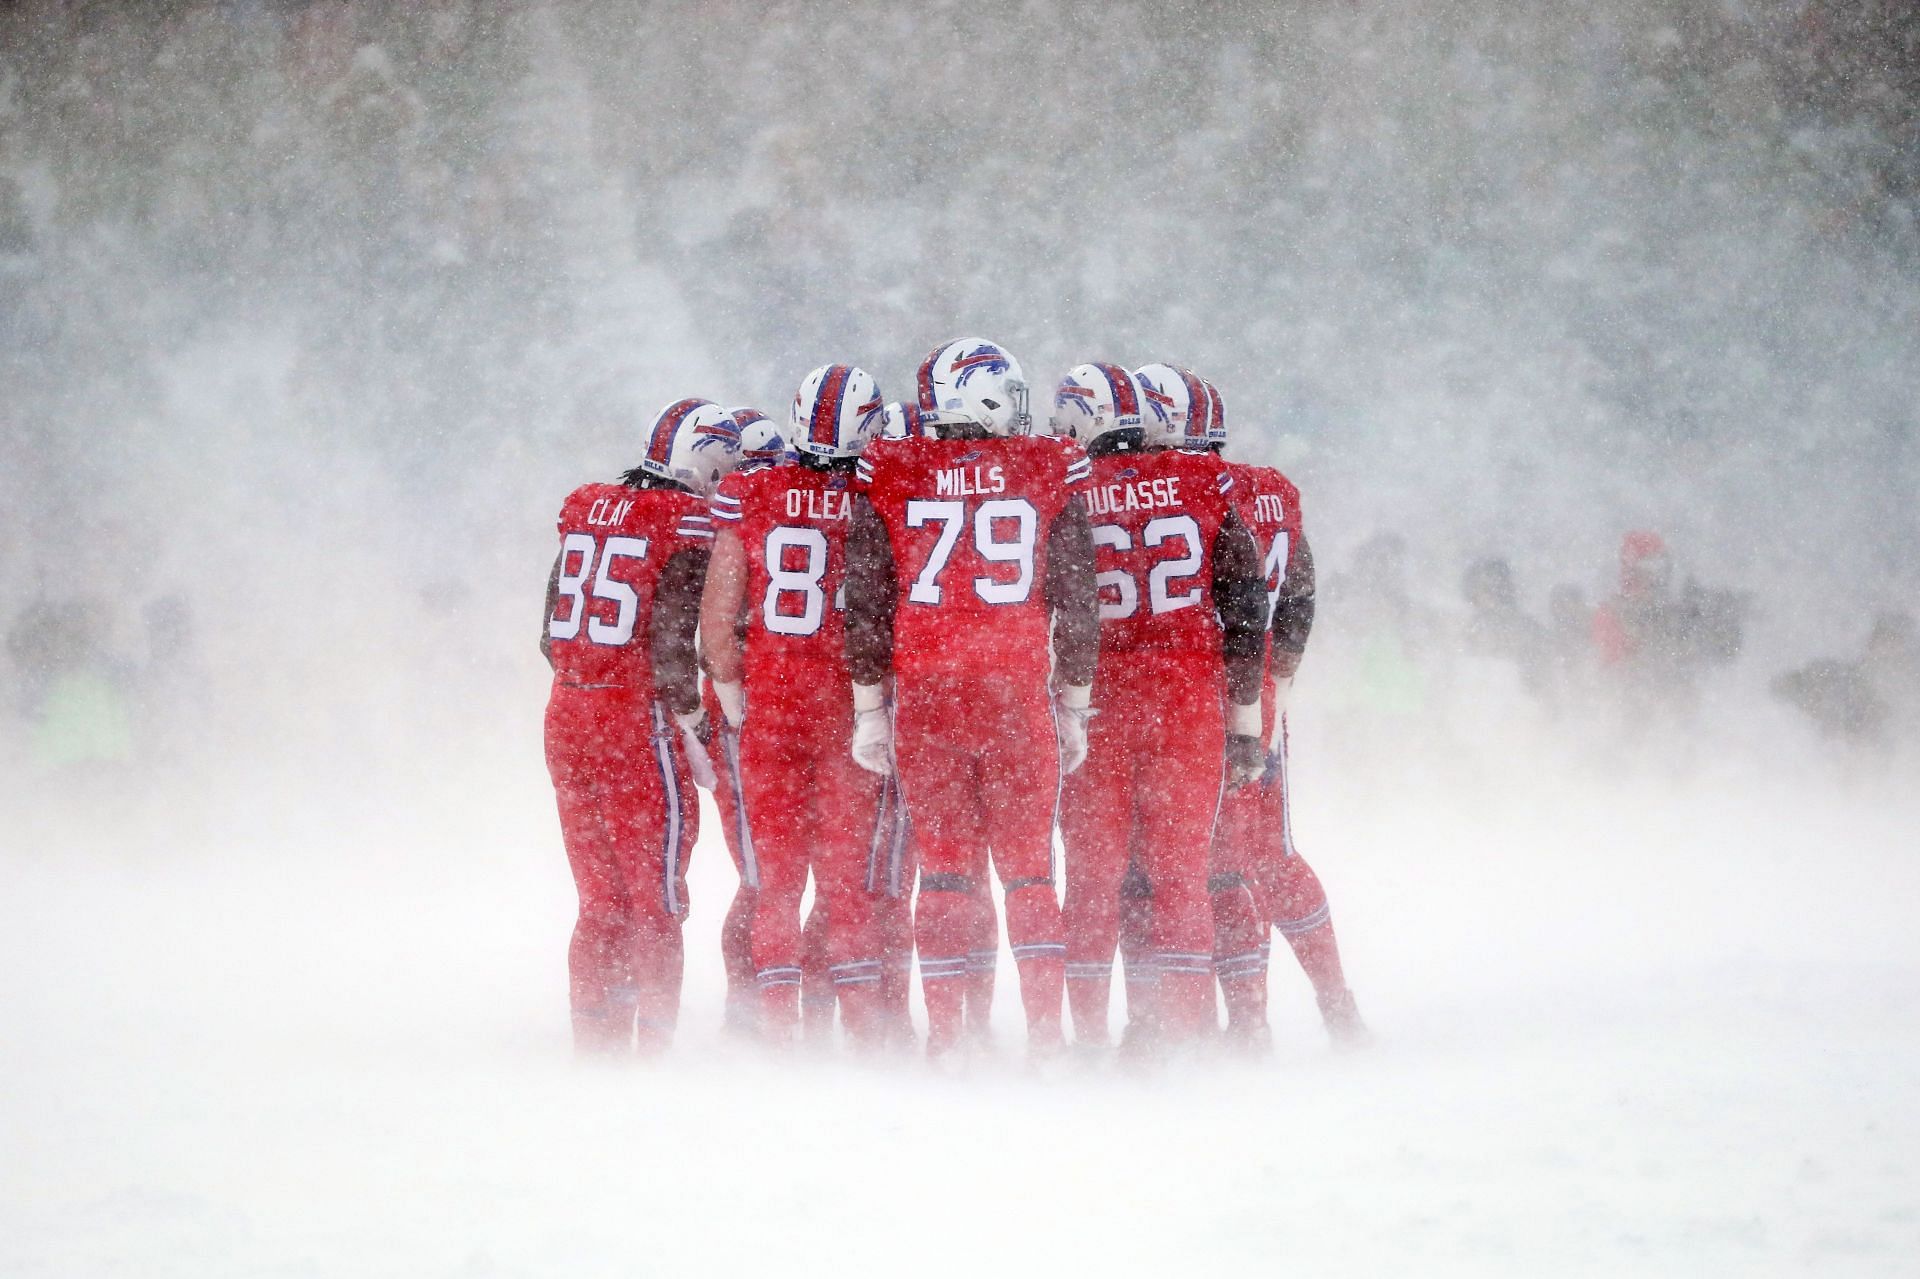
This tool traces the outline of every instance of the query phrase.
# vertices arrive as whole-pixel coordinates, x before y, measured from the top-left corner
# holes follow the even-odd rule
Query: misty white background
[[[149,670],[148,604],[185,599],[193,638],[143,708],[127,759],[53,768],[36,751],[22,665],[0,658],[0,1273],[525,1275],[706,1270],[1195,1273],[1903,1273],[1920,1252],[1920,962],[1913,753],[1836,745],[1766,692],[1773,674],[1814,657],[1856,655],[1876,609],[1912,605],[1920,556],[1920,362],[1911,26],[1890,5],[1636,3],[1565,21],[1505,3],[1084,5],[70,4],[14,0],[0,20],[0,627],[47,601],[119,670]],[[629,467],[650,411],[686,393],[780,411],[806,368],[853,358],[899,397],[928,346],[965,331],[1009,344],[1040,388],[1080,359],[1186,362],[1222,387],[1239,455],[1279,463],[1302,485],[1325,590],[1294,714],[1298,837],[1325,882],[1374,1048],[1331,1055],[1289,958],[1274,961],[1275,1059],[1150,1078],[1026,1079],[1006,1020],[1004,1063],[961,1081],[828,1059],[769,1066],[720,1039],[717,925],[733,876],[717,840],[697,852],[682,1044],[657,1068],[581,1071],[567,1051],[563,952],[573,904],[538,743],[546,674],[534,648],[554,511],[570,486]],[[1602,689],[1552,714],[1460,642],[1459,574],[1471,556],[1507,555],[1530,612],[1556,582],[1605,596],[1623,530],[1661,529],[1683,571],[1753,598],[1741,657],[1704,677],[1696,714],[1642,729]],[[1357,652],[1369,634],[1354,552],[1382,531],[1403,538],[1420,696],[1370,716]]]

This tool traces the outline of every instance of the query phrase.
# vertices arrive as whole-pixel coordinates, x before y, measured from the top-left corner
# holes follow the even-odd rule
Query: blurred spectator
[[[1357,708],[1385,718],[1411,717],[1426,709],[1430,696],[1429,665],[1435,651],[1435,626],[1425,610],[1415,603],[1407,585],[1406,542],[1398,533],[1379,532],[1356,549],[1350,573],[1330,583],[1329,605],[1338,611],[1355,664]]]
[[[1920,728],[1920,646],[1913,617],[1905,612],[1887,612],[1876,618],[1862,655],[1858,660],[1819,659],[1775,677],[1770,688],[1776,697],[1802,711],[1825,736],[1857,745],[1888,746],[1916,741],[1916,728]]]
[[[1593,613],[1593,639],[1601,667],[1617,676],[1627,695],[1630,712],[1657,718],[1663,715],[1685,718],[1695,705],[1699,675],[1708,667],[1730,663],[1741,649],[1747,601],[1735,593],[1704,588],[1690,578],[1675,590],[1673,566],[1663,538],[1656,532],[1641,530],[1626,534],[1621,545],[1618,592]]]
[[[33,760],[48,768],[127,762],[134,754],[134,733],[126,693],[130,672],[116,660],[101,637],[108,628],[107,609],[95,598],[55,599],[44,594],[34,599],[15,619],[6,636],[6,646],[20,677],[20,696],[15,710],[27,723]]]
[[[1551,653],[1545,628],[1520,608],[1510,565],[1503,557],[1487,557],[1474,561],[1463,574],[1461,592],[1470,612],[1463,637],[1468,652],[1508,663],[1514,667],[1526,691],[1543,700],[1552,698]]]
[[[202,659],[191,601],[184,593],[170,592],[150,599],[140,611],[146,639],[146,659],[134,680],[133,693],[139,749],[142,757],[159,762],[180,757],[194,745],[194,735],[201,725],[213,682]]]

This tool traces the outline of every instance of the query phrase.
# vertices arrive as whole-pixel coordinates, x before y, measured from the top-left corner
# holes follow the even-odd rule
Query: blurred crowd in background
[[[396,517],[436,548],[397,585],[412,616],[458,617],[478,594],[539,592],[517,576],[566,485],[628,464],[616,450],[655,403],[691,391],[780,410],[798,373],[831,357],[906,370],[931,342],[978,329],[1018,350],[1037,383],[1082,358],[1189,362],[1222,387],[1245,453],[1277,461],[1302,483],[1327,585],[1315,658],[1354,721],[1425,714],[1489,670],[1545,715],[1684,725],[1716,681],[1790,712],[1816,734],[1869,751],[1920,737],[1912,592],[1920,586],[1920,11],[1895,0],[1643,1],[1568,20],[1521,20],[1503,3],[1222,3],[627,3],[623,0],[0,0],[0,593],[10,720],[43,761],[125,758],[167,748],[164,728],[213,681],[203,628],[232,611],[207,568],[236,485],[351,539],[364,504],[399,506],[428,489],[461,511],[451,523]]]

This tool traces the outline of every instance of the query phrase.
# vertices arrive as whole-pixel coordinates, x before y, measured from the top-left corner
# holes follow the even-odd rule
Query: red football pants
[[[1147,1017],[1130,1008],[1130,1016],[1175,1037],[1199,1033],[1211,1015],[1213,928],[1207,889],[1209,853],[1223,786],[1225,735],[1222,708],[1224,674],[1218,654],[1134,654],[1103,662],[1096,682],[1087,762],[1066,781],[1060,822],[1067,855],[1066,921],[1069,994],[1077,1039],[1105,1042],[1113,956],[1119,933],[1120,887],[1133,852],[1153,898],[1146,940],[1153,981]]]
[[[570,997],[575,1044],[582,1050],[624,1051],[633,1043],[636,1026],[642,1051],[665,1047],[677,1021],[683,966],[681,927],[686,911],[685,866],[697,836],[698,807],[672,722],[658,705],[625,689],[581,688],[555,683],[545,715],[545,744],[567,855],[577,889],[579,910],[569,949]]]
[[[915,930],[929,1023],[929,1051],[944,1051],[960,1039],[971,952],[981,951],[985,934],[977,904],[991,863],[1005,890],[1006,927],[1020,979],[1031,1044],[1042,1048],[1059,1041],[1064,950],[1052,865],[1052,836],[1059,790],[1058,751],[1050,697],[1043,677],[1003,671],[977,674],[920,674],[896,680],[895,744],[898,775],[913,822],[913,841],[920,865]]]
[[[881,996],[888,1037],[905,1042],[913,1036],[909,1006],[914,943],[912,919],[912,900],[917,868],[912,849],[911,825],[896,778],[883,779],[880,816],[876,824],[876,835],[869,859],[866,886],[874,901],[876,938],[882,963]]]
[[[1257,790],[1259,809],[1247,842],[1250,878],[1262,914],[1286,941],[1312,985],[1323,1014],[1350,1001],[1327,896],[1316,874],[1295,847],[1290,810],[1286,736],[1284,726],[1279,748]]]
[[[1214,930],[1214,970],[1226,1006],[1230,1028],[1247,1035],[1259,1034],[1266,1023],[1269,924],[1255,890],[1256,881],[1252,868],[1257,860],[1256,845],[1262,836],[1267,796],[1263,785],[1251,782],[1225,794],[1211,852],[1209,890]]]
[[[856,1039],[871,1043],[880,1035],[881,956],[873,925],[873,896],[867,889],[868,865],[876,840],[881,782],[852,761],[850,689],[842,671],[789,671],[780,682],[755,681],[749,685],[749,711],[739,736],[739,767],[759,885],[752,918],[751,949],[759,987],[761,1027],[774,1040],[790,1040],[798,1026],[803,950],[800,905],[810,870],[826,921],[826,961],[847,1027]]]
[[[708,720],[715,732],[711,753],[718,782],[712,794],[721,819],[724,841],[740,879],[722,926],[721,945],[726,984],[726,1017],[729,1028],[751,1025],[756,1012],[754,1001],[755,972],[751,956],[751,923],[758,882],[757,868],[738,782],[738,737],[726,724],[722,708],[710,682],[703,680],[703,700]]]

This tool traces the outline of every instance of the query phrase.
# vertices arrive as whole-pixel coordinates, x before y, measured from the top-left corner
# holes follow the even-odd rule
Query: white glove
[[[1285,714],[1294,677],[1276,677],[1269,682],[1274,691],[1274,719],[1266,743],[1268,755],[1277,754],[1280,750],[1285,728]]]
[[[1088,721],[1094,713],[1090,703],[1090,685],[1062,685],[1056,695],[1056,727],[1061,775],[1070,775],[1084,763],[1089,750]]]
[[[676,713],[674,717],[679,728],[682,745],[692,778],[698,787],[711,791],[717,786],[718,779],[704,740],[709,731],[704,710],[698,710],[690,713]]]
[[[882,687],[878,684],[857,684],[852,685],[855,716],[852,749],[853,758],[861,767],[877,774],[888,775],[894,771],[892,753],[892,725],[889,713],[885,705]]]
[[[720,705],[726,725],[737,730],[744,720],[744,695],[741,683],[711,680],[711,686]]]

